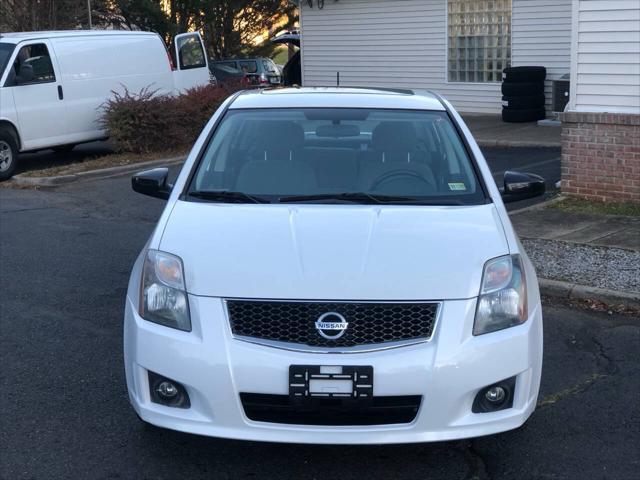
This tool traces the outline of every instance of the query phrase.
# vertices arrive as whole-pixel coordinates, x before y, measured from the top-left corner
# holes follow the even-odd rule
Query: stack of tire
[[[546,76],[546,68],[537,66],[524,66],[520,67],[511,67],[503,69],[502,98],[502,121],[511,123],[522,122],[532,122],[546,118],[545,107],[544,83]]]

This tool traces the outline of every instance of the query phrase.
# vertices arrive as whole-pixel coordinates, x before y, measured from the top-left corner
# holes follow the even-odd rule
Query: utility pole
[[[87,0],[88,16],[89,25],[89,29],[92,29],[92,17],[91,4],[91,0]]]

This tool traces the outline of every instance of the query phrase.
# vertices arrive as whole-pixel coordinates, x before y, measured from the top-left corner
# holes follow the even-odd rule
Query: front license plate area
[[[291,365],[289,369],[289,394],[291,402],[298,405],[311,405],[324,403],[360,405],[370,403],[373,396],[373,366],[331,366],[309,365]]]

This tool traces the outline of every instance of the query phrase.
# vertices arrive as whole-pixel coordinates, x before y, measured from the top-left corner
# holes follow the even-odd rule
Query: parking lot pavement
[[[0,189],[0,372],[3,391],[0,397],[0,478],[22,479],[201,478],[348,479],[375,478],[420,479],[571,479],[590,478],[635,479],[640,463],[636,450],[640,440],[640,359],[637,354],[640,322],[633,318],[545,305],[545,351],[540,406],[522,429],[468,441],[390,446],[323,446],[266,444],[205,438],[142,426],[127,401],[122,360],[122,312],[130,268],[162,209],[162,202],[131,193],[127,176],[76,184],[49,191]]]
[[[78,145],[70,152],[65,152],[57,153],[49,149],[33,152],[20,154],[16,172],[17,174],[32,170],[39,170],[81,161],[83,160],[111,154],[115,152],[115,147],[113,143],[109,141],[97,141]]]

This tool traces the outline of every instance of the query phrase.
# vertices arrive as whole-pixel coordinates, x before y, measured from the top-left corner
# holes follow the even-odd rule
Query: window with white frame
[[[448,60],[447,77],[449,82],[500,82],[502,78],[502,70],[511,64],[511,22],[512,0],[448,0]]]

